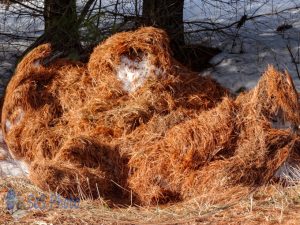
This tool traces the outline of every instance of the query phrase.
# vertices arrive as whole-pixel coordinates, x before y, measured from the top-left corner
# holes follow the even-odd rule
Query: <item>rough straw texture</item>
[[[268,182],[283,163],[287,161],[298,163],[299,136],[290,129],[278,129],[273,126],[272,120],[289,121],[294,128],[300,123],[298,96],[291,79],[287,73],[280,73],[270,66],[255,88],[247,93],[242,94],[235,99],[229,95],[228,91],[210,78],[201,76],[189,70],[173,59],[170,53],[168,38],[163,30],[147,27],[133,32],[125,32],[114,35],[95,48],[87,65],[60,59],[45,66],[43,61],[51,52],[51,46],[47,44],[37,47],[22,60],[7,88],[2,114],[2,128],[9,150],[16,159],[24,161],[30,169],[30,180],[44,190],[56,191],[67,196],[73,195],[97,197],[101,196],[114,201],[130,200],[143,204],[153,204],[187,199],[205,194],[224,194],[237,193],[239,188],[250,189],[255,186]]]

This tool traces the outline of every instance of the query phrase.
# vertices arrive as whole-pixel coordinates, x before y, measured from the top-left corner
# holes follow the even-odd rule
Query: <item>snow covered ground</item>
[[[201,1],[191,0],[186,4],[185,17],[186,21],[206,21],[190,27],[187,23],[187,31],[199,30],[203,32],[192,33],[191,37],[191,41],[199,39],[203,42],[220,48],[223,52],[212,59],[211,63],[215,66],[208,70],[220,83],[234,91],[251,88],[255,85],[261,74],[265,69],[268,64],[272,64],[281,70],[288,70],[294,79],[297,88],[300,92],[300,80],[297,74],[296,66],[300,67],[299,61],[300,31],[300,0],[266,0],[256,1],[252,0],[232,1]],[[235,23],[235,25],[222,30],[222,32],[206,31],[211,28],[219,29],[229,24],[239,21],[245,14],[248,19],[239,29]],[[283,25],[291,25],[290,29],[277,32],[277,28]],[[292,61],[291,53],[294,55],[296,64]],[[292,53],[289,52],[288,47],[289,47]]]
[[[186,21],[187,41],[193,42],[197,41],[202,43],[219,47],[223,52],[213,58],[210,62],[215,66],[205,71],[205,74],[209,74],[215,78],[223,85],[229,88],[234,92],[243,89],[248,89],[254,86],[262,73],[268,64],[273,64],[279,69],[283,70],[287,69],[294,79],[298,91],[300,91],[300,79],[297,75],[296,65],[300,69],[300,0],[224,0],[220,1],[208,0],[204,1],[196,0],[185,0],[184,20]],[[22,9],[23,12],[30,11],[19,6],[12,5],[8,9],[4,6],[0,5],[0,94],[2,94],[5,86],[13,72],[14,66],[18,55],[38,36],[42,33],[43,23],[41,16],[33,17],[29,17],[24,13],[20,17],[14,14]],[[5,175],[10,175],[23,174],[19,165],[7,157],[2,157],[7,159],[0,164],[0,171]],[[239,29],[236,23],[232,26],[227,26],[238,21],[245,15],[252,19],[247,20]],[[25,3],[42,10],[42,0]],[[26,34],[29,38],[27,40],[12,38],[10,34],[21,35]],[[288,30],[277,31],[277,28],[282,25],[290,25]],[[1,149],[5,149],[5,144],[0,141],[0,160],[1,154],[5,155]],[[102,1],[103,5],[109,5],[113,0]],[[124,9],[129,9],[133,6],[128,3]],[[212,31],[213,28],[219,31]],[[113,10],[113,6],[109,6]],[[193,21],[193,25],[189,24]],[[198,30],[202,32],[194,32]]]
[[[274,1],[273,7],[265,7],[252,14],[253,9],[245,13],[249,16],[259,16],[253,20],[249,20],[239,29],[231,29],[225,30],[226,34],[218,34],[211,38],[211,43],[215,46],[219,47],[223,52],[212,59],[211,62],[214,66],[209,71],[220,83],[234,91],[242,89],[248,89],[253,87],[268,64],[272,64],[281,70],[288,70],[295,82],[296,87],[300,92],[300,79],[298,76],[296,66],[300,70],[300,48],[300,0],[297,5],[290,1]],[[278,27],[284,25],[290,25],[289,29],[281,31],[277,31]],[[277,14],[275,13],[288,8],[292,10],[287,10]],[[242,15],[238,15],[238,20],[232,19],[237,22]],[[263,16],[263,15],[274,13],[274,15]]]

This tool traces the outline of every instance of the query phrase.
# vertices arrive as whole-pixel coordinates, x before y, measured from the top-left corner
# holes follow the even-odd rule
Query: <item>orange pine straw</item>
[[[149,26],[136,31],[119,33],[112,36],[95,48],[87,64],[77,63],[62,59],[55,60],[48,66],[43,65],[43,59],[51,54],[51,46],[47,44],[37,47],[25,57],[19,65],[7,88],[2,113],[2,129],[9,149],[15,158],[26,162],[30,168],[30,180],[44,190],[56,191],[65,196],[89,196],[93,198],[101,196],[114,201],[126,201],[133,196],[135,202],[143,204],[154,204],[188,199],[197,196],[214,196],[217,201],[226,199],[243,188],[249,189],[267,182],[272,178],[279,167],[286,161],[299,162],[299,136],[291,131],[274,128],[271,121],[276,118],[298,126],[300,120],[298,96],[290,76],[286,73],[279,72],[270,66],[254,89],[235,98],[227,90],[212,79],[193,72],[179,63],[171,56],[168,37],[164,31]],[[124,85],[117,75],[123,57],[138,62],[146,58],[150,68],[144,83],[132,92],[124,89]]]

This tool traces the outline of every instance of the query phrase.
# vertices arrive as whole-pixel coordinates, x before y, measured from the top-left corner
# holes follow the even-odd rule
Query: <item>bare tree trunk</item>
[[[158,27],[165,29],[170,37],[171,47],[175,55],[177,55],[179,50],[184,44],[184,31],[183,16],[183,12],[184,0],[143,0],[143,16],[146,25],[150,25]]]
[[[184,0],[143,0],[143,18],[145,25],[151,25],[162,28],[166,30],[170,38],[171,44],[171,48],[174,54],[174,57],[181,62],[192,69],[197,71],[201,71],[205,68],[210,66],[209,62],[212,57],[218,53],[219,53],[219,49],[211,48],[206,46],[198,45],[185,44],[184,37],[183,9],[184,5]]]
[[[63,51],[77,51],[81,49],[81,46],[79,37],[79,25],[76,10],[76,0],[44,0],[44,8],[45,30],[45,35],[44,33],[45,42],[50,42],[54,47],[56,49]]]

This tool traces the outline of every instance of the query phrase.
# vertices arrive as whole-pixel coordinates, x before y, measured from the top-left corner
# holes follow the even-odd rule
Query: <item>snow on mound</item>
[[[130,59],[129,57],[125,56],[121,56],[120,63],[116,70],[117,70],[117,76],[120,81],[122,81],[124,89],[129,92],[133,92],[143,85],[151,74],[152,71],[157,71],[153,74],[156,74],[157,76],[161,75],[161,74],[157,68],[152,64],[151,63],[145,55],[144,54],[141,58],[137,57],[134,59]]]
[[[13,118],[13,122],[8,119],[5,122],[5,131],[7,132],[13,127],[11,126],[15,126],[17,125],[23,120],[24,116],[24,111],[20,108],[19,108],[15,110],[13,114],[15,114],[10,118]]]

